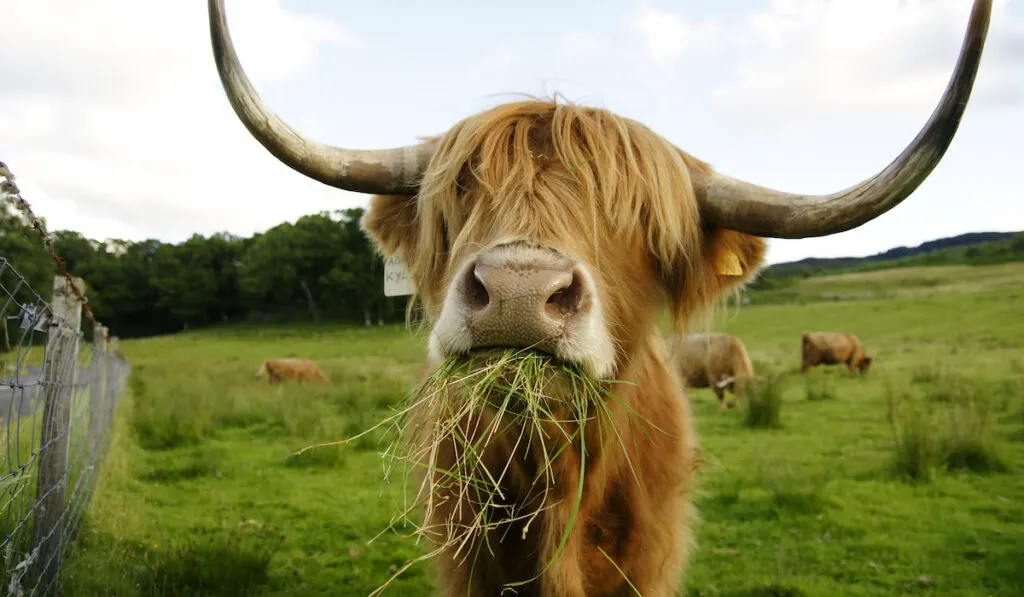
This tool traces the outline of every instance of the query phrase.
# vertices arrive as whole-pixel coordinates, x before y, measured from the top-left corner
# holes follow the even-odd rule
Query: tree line
[[[207,237],[197,234],[176,245],[152,239],[137,242],[121,240],[96,241],[70,230],[52,232],[53,246],[71,274],[84,279],[89,305],[97,319],[121,337],[149,336],[233,322],[339,321],[372,325],[403,320],[407,298],[383,296],[383,263],[359,227],[362,208],[305,215],[293,223],[284,223],[247,238],[220,232]],[[49,300],[57,267],[30,223],[6,197],[0,211],[0,253],[45,300]]]
[[[383,263],[358,225],[364,210],[356,208],[303,216],[294,223],[284,223],[247,238],[221,232],[207,237],[197,234],[177,245],[152,239],[137,242],[121,240],[98,241],[64,229],[52,234],[55,253],[65,261],[67,271],[86,280],[88,302],[96,318],[121,337],[150,336],[224,323],[266,323],[339,321],[370,325],[403,320],[407,298],[383,296]],[[963,246],[946,246],[895,259],[866,258],[819,263],[814,260],[771,266],[746,289],[751,293],[788,286],[794,279],[832,273],[914,265],[983,264],[1024,260],[1024,232]],[[8,196],[0,204],[0,252],[42,298],[49,300],[56,267],[36,230]]]

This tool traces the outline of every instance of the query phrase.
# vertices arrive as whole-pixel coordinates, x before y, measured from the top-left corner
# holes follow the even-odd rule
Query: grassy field
[[[1024,588],[1024,264],[998,266],[896,270],[808,280],[801,299],[790,304],[731,306],[718,327],[743,338],[760,372],[779,374],[779,427],[746,427],[742,411],[719,411],[710,390],[690,391],[706,461],[701,477],[699,546],[690,568],[685,594],[706,596],[895,595],[1019,596]],[[116,437],[66,578],[67,596],[234,595],[366,595],[423,548],[386,528],[402,504],[396,487],[383,485],[381,458],[372,437],[345,447],[318,448],[293,458],[292,452],[309,444],[351,436],[374,423],[418,381],[424,339],[399,327],[364,329],[278,327],[201,332],[122,343],[135,371],[117,419]],[[814,370],[807,380],[793,373],[799,366],[800,333],[806,330],[837,330],[857,333],[876,361],[864,379],[835,368]],[[262,357],[291,355],[316,358],[334,384],[271,387],[252,378]],[[420,563],[399,577],[385,595],[430,595],[430,572]],[[839,301],[815,301],[825,292],[864,298]]]

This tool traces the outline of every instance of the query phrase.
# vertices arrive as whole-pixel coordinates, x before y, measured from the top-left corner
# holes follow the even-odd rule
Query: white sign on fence
[[[48,322],[48,318],[45,314],[37,315],[37,310],[35,306],[22,306],[21,312],[19,316],[19,326],[22,330],[31,328],[35,331],[44,331],[45,327]]]

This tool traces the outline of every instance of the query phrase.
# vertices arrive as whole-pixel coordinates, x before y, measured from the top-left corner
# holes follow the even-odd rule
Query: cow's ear
[[[418,232],[416,197],[397,195],[376,195],[372,199],[368,208],[361,219],[360,225],[378,251],[385,257],[391,256],[399,250],[406,256],[413,255],[417,244]]]
[[[708,307],[731,291],[737,291],[754,279],[764,260],[767,246],[766,239],[706,224],[701,232],[698,254],[690,256],[690,262],[669,278],[668,288],[672,311],[677,327],[681,327],[692,314]]]

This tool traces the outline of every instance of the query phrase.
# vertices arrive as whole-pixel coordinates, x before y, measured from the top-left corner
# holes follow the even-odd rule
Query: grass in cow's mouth
[[[510,349],[479,351],[446,359],[410,396],[394,415],[363,433],[386,426],[392,439],[384,453],[386,483],[399,472],[404,482],[419,478],[412,496],[388,527],[396,531],[398,526],[415,528],[411,534],[431,538],[437,547],[421,557],[407,562],[373,594],[378,593],[411,566],[449,550],[473,567],[476,554],[470,552],[473,537],[486,537],[480,548],[488,550],[493,536],[503,540],[513,523],[521,524],[522,537],[533,531],[531,525],[546,506],[544,497],[556,482],[555,473],[559,458],[579,458],[578,480],[572,491],[572,512],[557,549],[545,568],[557,558],[575,523],[581,501],[588,448],[582,430],[589,421],[595,421],[600,444],[624,447],[624,439],[611,420],[611,409],[620,404],[631,416],[639,416],[610,391],[614,382],[597,381],[572,364],[561,362],[540,351]],[[540,463],[525,502],[508,497],[508,479],[515,460],[526,457]],[[422,507],[425,521],[433,519],[432,514],[444,512],[449,504],[472,502],[476,506],[467,520],[461,508],[448,508],[443,523],[429,527],[412,520],[411,514]],[[486,460],[495,450],[505,461]],[[533,579],[508,584],[512,589]]]

